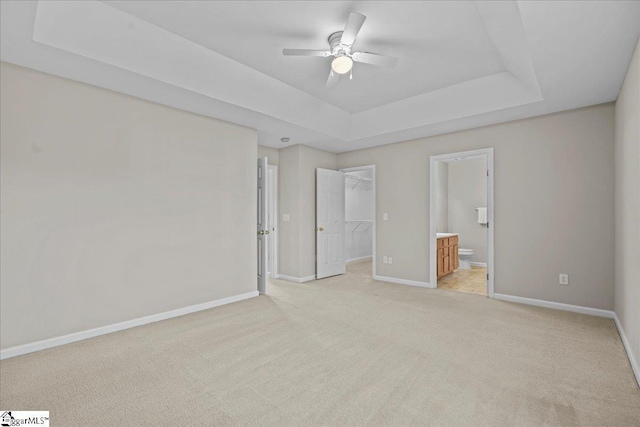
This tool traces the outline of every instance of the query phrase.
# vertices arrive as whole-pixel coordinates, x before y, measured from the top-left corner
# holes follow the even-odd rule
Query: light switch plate
[[[284,221],[289,221],[290,219],[290,215],[288,214],[283,214],[282,219]]]
[[[385,213],[383,213],[383,220],[386,221],[388,220],[388,215],[385,211]]]

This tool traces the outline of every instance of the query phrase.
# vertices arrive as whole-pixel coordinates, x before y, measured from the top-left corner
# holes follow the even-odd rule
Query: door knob
[[[319,227],[318,226],[317,231],[324,231],[324,228],[323,227]]]
[[[269,234],[269,230],[265,230],[264,234],[265,232],[265,234]]]
[[[263,235],[265,234],[264,230],[259,230],[258,233],[258,235]]]

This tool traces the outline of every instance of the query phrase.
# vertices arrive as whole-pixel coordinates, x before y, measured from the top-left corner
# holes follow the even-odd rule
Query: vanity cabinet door
[[[437,252],[436,256],[437,260],[437,278],[447,275],[459,267],[458,250],[458,236],[453,236],[448,238],[441,238],[437,239]]]

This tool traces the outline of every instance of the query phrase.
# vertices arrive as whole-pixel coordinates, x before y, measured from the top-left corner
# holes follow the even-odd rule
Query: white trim
[[[403,279],[399,278],[382,276],[374,275],[373,278],[375,280],[393,283],[407,285],[420,287],[427,288],[431,287],[429,283],[419,281]]]
[[[0,360],[18,356],[87,339],[139,326],[185,315],[196,312],[244,300],[259,296],[259,291],[254,291],[221,299],[164,312],[122,322],[48,339],[9,348],[0,351]]]
[[[315,275],[308,276],[301,278],[279,274],[278,278],[280,279],[297,283],[302,283],[317,279]]]
[[[613,319],[614,315],[614,311],[593,308],[549,301],[529,298],[496,293],[495,293],[493,298],[500,300],[517,303],[542,307],[579,313]]]
[[[366,165],[364,166],[360,166],[345,168],[340,169],[341,172],[346,172],[359,170],[372,169],[372,174],[373,180],[372,185],[374,210],[373,214],[373,218],[372,251],[372,276],[376,277],[377,256],[376,258],[377,246],[377,206],[376,202],[377,196],[377,182],[376,165]]]
[[[617,327],[620,336],[627,354],[631,367],[634,374],[639,387],[640,387],[640,368],[637,361],[634,356],[632,349],[625,332],[620,321],[615,312],[613,319]]]
[[[350,259],[345,261],[347,263],[363,260],[368,259],[372,259],[372,256],[364,256],[366,257],[362,257]]]
[[[431,288],[437,288],[436,247],[437,243],[436,234],[436,164],[437,161],[452,160],[462,157],[467,158],[482,156],[486,156],[488,173],[487,181],[487,215],[489,227],[487,231],[487,249],[488,253],[487,272],[489,276],[487,283],[488,297],[495,298],[494,287],[494,279],[495,275],[494,264],[494,232],[495,228],[494,215],[494,149],[491,147],[489,148],[430,156],[429,185],[429,236],[430,260],[429,258]]]
[[[487,263],[479,262],[471,262],[470,264],[473,266],[482,267],[486,268],[487,267]]]

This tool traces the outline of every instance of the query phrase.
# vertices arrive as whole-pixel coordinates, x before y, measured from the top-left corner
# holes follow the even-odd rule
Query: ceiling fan
[[[352,52],[352,47],[359,32],[366,18],[363,14],[352,12],[349,16],[344,31],[332,33],[328,38],[330,50],[288,49],[283,49],[283,55],[288,56],[334,57],[331,64],[331,70],[326,85],[327,88],[334,86],[339,80],[340,76],[350,72],[350,78],[352,78],[352,69],[354,61],[373,65],[386,67],[390,68],[395,66],[398,60],[397,58],[366,52]]]

